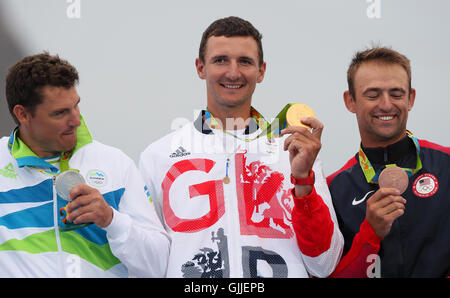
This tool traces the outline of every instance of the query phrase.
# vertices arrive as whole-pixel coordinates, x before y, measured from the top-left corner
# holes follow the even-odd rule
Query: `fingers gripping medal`
[[[70,201],[69,196],[71,189],[76,186],[80,184],[84,184],[85,182],[84,178],[78,172],[71,170],[69,170],[62,173],[58,176],[57,177],[55,181],[55,188],[59,196],[63,199],[67,201]]]
[[[406,189],[407,189],[409,181],[408,177],[405,171],[399,167],[395,166],[389,166],[384,169],[380,174],[378,181],[380,188],[383,187],[390,187],[398,189],[401,195]]]
[[[58,176],[55,181],[55,188],[57,193],[60,197],[69,203],[64,207],[60,208],[59,212],[61,217],[61,221],[67,226],[62,228],[61,230],[70,230],[86,226],[88,224],[82,224],[78,225],[66,219],[69,214],[67,210],[71,202],[69,196],[70,192],[75,186],[86,183],[84,179],[77,171],[69,170],[65,171]]]
[[[310,129],[312,128],[307,125],[303,124],[301,121],[302,118],[311,117],[315,118],[315,114],[313,110],[308,106],[304,104],[296,103],[289,107],[289,108],[286,113],[286,120],[288,125],[291,126],[302,126]]]

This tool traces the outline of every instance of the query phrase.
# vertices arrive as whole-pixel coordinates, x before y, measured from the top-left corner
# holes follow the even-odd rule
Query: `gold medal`
[[[229,184],[230,182],[230,178],[227,176],[223,178],[223,182],[226,184]]]
[[[297,103],[290,106],[286,113],[286,120],[288,125],[291,126],[302,126],[310,129],[312,128],[302,123],[300,119],[308,117],[314,117],[315,119],[315,114],[313,110],[308,106],[304,104]]]

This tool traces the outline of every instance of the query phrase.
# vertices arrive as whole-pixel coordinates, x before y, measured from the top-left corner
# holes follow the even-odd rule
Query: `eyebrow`
[[[252,58],[247,56],[242,56],[238,58],[241,60],[248,60],[253,62],[256,61]]]
[[[249,62],[255,63],[255,60],[253,58],[246,56],[240,56],[239,55],[238,60],[242,61],[241,60],[251,61]],[[214,61],[218,59],[229,59],[229,56],[225,55],[219,55],[211,57],[211,61]]]
[[[394,90],[394,92],[398,91],[404,93],[406,93],[406,90],[402,88],[393,88],[388,91],[393,92]]]
[[[369,92],[373,92],[371,91],[378,92],[385,90],[385,89],[373,87],[372,88],[368,88],[362,92],[364,93],[362,94],[367,94]],[[398,92],[406,93],[406,90],[402,88],[397,87],[395,88],[388,89],[388,92],[395,92],[400,91]]]
[[[229,57],[225,55],[219,55],[211,57],[211,59],[209,60],[214,61],[218,59],[226,59]]]
[[[69,110],[69,108],[61,108],[63,109],[59,109],[51,112],[51,114],[57,114],[57,113]],[[79,96],[78,99],[75,105],[74,106],[74,107],[78,105],[79,105],[80,101],[81,103],[81,99]]]
[[[368,88],[364,90],[362,94],[367,94],[369,92],[379,92],[383,90],[381,88],[371,87],[373,88]]]

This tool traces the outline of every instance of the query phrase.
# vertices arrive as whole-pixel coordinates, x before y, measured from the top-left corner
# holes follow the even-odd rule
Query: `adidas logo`
[[[175,149],[177,150],[168,156],[172,158],[177,157],[181,157],[186,156],[191,154],[191,153],[186,151],[183,147],[179,146],[181,147],[178,147],[178,149]]]
[[[0,175],[5,176],[3,177],[7,178],[17,179],[17,174],[15,173],[13,165],[10,163],[2,169],[0,169]]]

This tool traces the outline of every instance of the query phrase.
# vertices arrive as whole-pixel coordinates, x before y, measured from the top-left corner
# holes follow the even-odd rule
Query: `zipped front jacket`
[[[389,233],[384,239],[379,238],[365,218],[367,201],[379,188],[378,184],[367,182],[362,168],[369,163],[359,163],[361,153],[356,154],[338,171],[331,175],[327,179],[341,230],[345,238],[344,256],[333,275],[339,277],[450,277],[450,148],[408,136],[399,142],[383,148],[363,149],[375,170],[382,170],[386,164],[395,164],[400,167],[413,168],[420,164],[420,170],[410,175],[407,189],[401,196],[406,199],[405,213],[394,221]],[[418,145],[414,147],[414,138]]]
[[[61,220],[59,209],[69,203],[57,195],[54,184],[54,179],[59,173],[58,164],[38,157],[19,139],[16,129],[10,137],[0,138],[0,277],[119,277],[136,276],[159,277],[164,276],[166,268],[170,242],[155,212],[141,177],[133,161],[118,149],[93,141],[83,121],[77,132],[77,145],[69,161],[70,168],[78,170],[88,185],[99,190],[105,200],[113,209],[113,219],[110,225],[103,229],[93,224],[75,230],[65,230],[66,226]]]
[[[196,121],[187,124],[178,130],[151,144],[141,155],[139,168],[149,189],[158,213],[172,241],[167,272],[167,277],[291,277],[326,276],[333,271],[340,257],[344,241],[339,230],[320,161],[316,160],[313,168],[316,179],[313,192],[306,198],[298,198],[317,202],[310,210],[315,211],[314,206],[320,205],[324,215],[329,220],[322,231],[315,229],[307,208],[299,211],[308,214],[294,224],[305,233],[298,239],[293,226],[293,215],[296,204],[291,192],[289,153],[283,150],[284,138],[274,138],[271,143],[266,136],[257,137],[261,130],[251,125],[237,135],[208,127],[203,120],[203,111]]]

